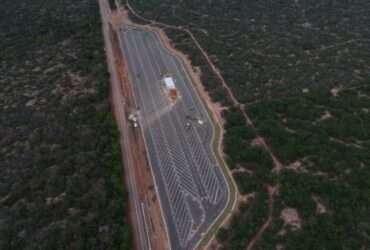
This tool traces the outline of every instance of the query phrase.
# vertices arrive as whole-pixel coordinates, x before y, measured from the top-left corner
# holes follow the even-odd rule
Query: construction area
[[[227,185],[211,146],[214,130],[212,123],[202,103],[194,89],[180,61],[165,49],[156,33],[127,25],[122,25],[119,30],[121,46],[128,64],[130,80],[132,84],[135,98],[135,106],[138,113],[139,126],[143,133],[149,159],[156,182],[168,230],[171,246],[175,249],[192,249],[198,242],[203,234],[226,206],[228,198],[228,190]],[[177,101],[172,104],[169,99]],[[177,98],[179,92],[182,98]]]
[[[196,249],[204,236],[223,213],[229,203],[230,190],[212,145],[215,135],[215,128],[213,122],[200,98],[182,61],[164,46],[159,35],[155,32],[133,24],[113,21],[107,27],[111,44],[112,62],[115,66],[109,68],[119,79],[112,79],[112,99],[122,138],[121,144],[125,158],[126,181],[128,186],[131,205],[132,218],[135,232],[137,249]]]

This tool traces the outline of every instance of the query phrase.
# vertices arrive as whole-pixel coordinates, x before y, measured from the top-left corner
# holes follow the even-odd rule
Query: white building
[[[175,82],[174,84],[174,79],[171,77],[164,77],[163,82],[164,80],[165,87],[169,90],[176,89]]]
[[[175,101],[178,96],[178,95],[174,79],[170,76],[166,76],[163,78],[163,82],[165,86],[166,90],[166,91],[171,99]]]

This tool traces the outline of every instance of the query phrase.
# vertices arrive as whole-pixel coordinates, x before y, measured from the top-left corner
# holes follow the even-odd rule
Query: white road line
[[[109,37],[109,30],[107,16],[110,12],[107,13],[108,9],[107,6],[107,2],[100,0],[99,3],[102,19],[103,27],[104,41],[106,45],[106,50],[108,66],[108,71],[109,69],[111,79],[112,87],[115,91],[112,92],[116,96],[115,98],[119,100],[123,98],[120,95],[120,90],[118,86],[119,81],[117,71],[115,66],[113,49]],[[137,193],[135,184],[130,173],[129,160],[125,162],[129,164],[127,164],[127,169],[129,173],[128,180],[131,184],[129,186],[129,191],[131,188],[131,193],[130,197],[133,201],[133,205],[131,202],[131,207],[133,208],[137,207]],[[137,225],[139,232],[139,238],[141,239],[142,234],[141,229],[140,218],[139,220],[138,214],[133,211],[135,213],[137,221]],[[123,133],[125,133],[127,128],[125,122],[119,119],[118,118],[118,122],[121,128],[123,127]],[[120,140],[123,145],[125,151],[127,149],[126,140],[122,140],[121,136]],[[120,114],[124,114],[123,106],[116,107],[121,110]],[[141,242],[138,242],[139,245]]]
[[[185,166],[189,166],[188,160],[194,162],[198,162],[197,166],[199,176],[203,176],[199,184],[207,186],[207,195],[210,195],[209,199],[214,204],[218,204],[220,200],[219,201],[220,191],[225,198],[226,194],[227,201],[221,211],[219,211],[219,207],[211,212],[218,212],[217,218],[211,221],[209,227],[200,235],[200,239],[196,243],[196,247],[202,238],[204,233],[207,232],[224,212],[230,201],[230,188],[227,183],[225,174],[221,168],[219,160],[215,154],[212,143],[214,142],[215,132],[215,128],[212,120],[209,115],[208,110],[205,109],[204,104],[200,98],[188,75],[188,71],[184,67],[182,59],[176,55],[169,52],[167,48],[163,45],[162,41],[157,33],[154,32],[142,31],[138,28],[129,36],[128,31],[124,33],[129,37],[129,39],[133,37],[135,41],[133,46],[137,56],[136,60],[140,61],[144,61],[144,64],[138,63],[138,65],[132,65],[132,67],[136,66],[140,68],[144,66],[141,65],[147,65],[154,77],[157,77],[154,68],[158,69],[160,74],[163,69],[157,64],[155,60],[151,60],[145,50],[151,51],[158,48],[160,55],[159,60],[166,60],[163,56],[163,52],[170,57],[170,62],[175,69],[178,77],[182,83],[181,87],[182,87],[186,94],[186,100],[199,109],[196,110],[208,118],[207,126],[211,131],[211,140],[209,141],[209,134],[205,126],[201,128],[194,127],[194,142],[201,145],[196,149],[191,147],[193,144],[191,139],[187,137],[181,124],[182,119],[180,118],[179,114],[175,113],[171,115],[175,120],[171,121],[169,115],[165,114],[164,117],[158,117],[158,112],[154,112],[158,119],[159,131],[160,134],[156,134],[156,138],[154,138],[150,126],[147,129],[152,141],[152,149],[155,152],[161,148],[160,144],[156,145],[157,139],[164,140],[165,144],[164,145],[172,156],[170,158],[172,161],[172,166],[173,170],[169,172],[162,167],[162,158],[157,156],[162,155],[157,152],[155,157],[158,162],[159,171],[159,175],[162,176],[163,184],[167,194],[167,198],[171,200],[173,199],[178,200],[184,194],[176,194],[168,190],[168,185],[177,185],[180,183],[184,183],[186,190],[189,188],[186,183],[190,181],[193,186],[197,187],[199,183],[194,183],[193,169],[189,169],[185,172],[181,171],[180,172],[176,171],[177,167],[177,163],[186,162]],[[172,135],[183,143],[190,147],[189,152],[185,152],[182,143],[178,149],[179,151],[180,149],[181,159],[175,158],[166,138],[158,139],[163,137],[163,130],[164,128],[161,119],[170,126]],[[152,104],[163,106],[165,104],[154,97],[152,92],[150,90],[155,91],[154,86],[149,84],[147,73],[144,69],[139,72],[143,73],[145,80],[143,83],[148,92],[146,98],[150,98],[152,100]],[[157,48],[146,46],[142,37],[135,37],[135,32],[148,32],[149,36],[155,35],[154,42],[161,46]],[[170,211],[172,215],[172,219],[175,224],[174,226],[179,237],[179,229],[183,235],[185,227],[178,228],[177,222],[183,225],[185,217],[182,215],[178,219],[174,212],[172,207],[178,204],[166,204],[170,206]],[[149,162],[152,164],[152,156],[146,140],[144,131],[142,129],[144,141],[147,150]],[[189,205],[187,200],[184,200],[187,209],[184,207],[181,207],[186,210],[178,211],[181,215],[187,211],[191,216],[192,212],[189,211]],[[208,147],[204,146],[201,136],[201,132],[204,132],[208,142]],[[185,111],[185,104],[179,100],[180,106],[174,108]],[[142,44],[144,52],[139,51],[136,42],[139,40]],[[146,110],[145,99],[141,96],[141,100],[145,111]],[[179,123],[180,125],[181,136],[176,133]],[[157,193],[162,201],[162,195],[159,195],[157,185],[155,185]],[[167,236],[170,240],[170,236],[168,233],[168,228],[166,227]],[[222,186],[226,186],[226,190],[219,188]],[[164,214],[161,202],[162,218]],[[163,62],[164,68],[167,68],[167,64]],[[136,89],[136,93],[140,94],[140,90]],[[152,174],[155,179],[154,171],[152,168]],[[182,177],[176,181],[176,175],[177,177],[182,176]],[[190,154],[190,159],[187,158],[187,154]],[[220,182],[221,178],[223,181],[222,185]],[[175,61],[176,58],[178,61],[178,65]],[[149,62],[144,60],[149,58]],[[182,66],[182,71],[178,68]],[[186,77],[189,81],[184,81]],[[202,169],[198,168],[202,164]],[[216,168],[220,171],[216,173]],[[192,96],[196,94],[196,98]],[[174,187],[170,188],[174,188],[178,191],[180,191]],[[130,82],[135,83],[135,80]],[[213,157],[210,157],[210,152]],[[190,180],[183,182],[186,179]],[[190,238],[187,239],[187,243],[190,239]],[[170,176],[172,172],[174,175]],[[128,51],[127,54],[131,54]],[[129,75],[129,76],[132,81],[130,74]],[[189,84],[192,86],[189,88]],[[173,121],[177,121],[174,124]],[[180,239],[180,245],[182,245]],[[202,162],[204,160],[207,162]]]
[[[221,185],[214,171],[216,170],[212,167],[214,166],[210,159],[210,157],[206,151],[203,144],[198,131],[194,127],[195,134],[197,138],[197,140],[196,144],[199,145],[199,150],[201,150],[203,154],[201,154],[206,161],[205,165],[202,166],[207,167],[208,171],[213,177],[214,181],[216,181],[218,185],[215,187],[219,188]],[[189,91],[188,86],[188,85],[192,83],[186,84],[184,79],[182,77],[180,71],[177,67],[173,60],[174,60],[174,56],[172,55],[168,55],[171,59],[170,61],[172,65],[176,67],[177,73],[177,77],[178,75],[182,84],[184,90],[187,91],[188,98],[189,96],[194,106],[197,104],[194,100],[192,96]],[[216,203],[215,199],[213,198],[212,191],[214,190],[213,194],[217,193],[218,189],[217,189],[215,190],[208,185],[206,183],[202,182],[203,185],[206,185],[207,194],[211,202],[214,204]],[[204,176],[200,168],[201,166],[196,165],[198,170],[198,173],[202,176]],[[183,108],[183,110],[187,110],[185,109],[185,105],[181,100],[181,105]],[[194,153],[191,147],[189,147],[192,154],[194,157]],[[174,113],[178,121],[179,119],[177,113]],[[160,54],[162,54],[161,47],[157,48],[159,49]],[[183,134],[187,134],[183,131],[185,130],[181,126]],[[200,163],[198,160],[194,159],[199,165]],[[188,146],[190,142],[186,139]],[[158,40],[158,37],[155,37],[155,40]],[[201,105],[196,105],[201,107],[202,109]],[[161,57],[159,57],[160,61]],[[204,110],[201,111],[205,112]]]
[[[145,229],[147,238],[148,246],[147,246],[149,250],[153,249],[151,248],[151,244],[149,234],[149,229],[148,224],[146,218],[146,216],[144,215],[146,215],[144,207],[144,202],[141,202],[141,209],[144,221]]]
[[[213,221],[213,222],[204,233],[205,235],[209,229],[213,226],[224,213],[225,210],[230,202],[231,197],[230,196],[230,191],[231,193],[230,187],[226,179],[225,173],[220,169],[221,173],[227,188],[227,201],[221,212],[219,214]],[[192,82],[192,80],[188,74],[189,74],[184,65],[185,63],[182,58],[181,58],[174,54],[169,51],[167,52],[169,53],[176,57],[179,61],[184,72],[190,83]],[[200,105],[204,108],[204,104],[199,95],[198,92],[193,85],[194,84],[190,84],[192,89],[195,93],[196,98],[200,101]],[[213,122],[211,122],[212,130],[212,139],[209,144],[213,149],[212,144],[215,140],[215,128]],[[206,110],[206,114],[209,120],[213,121],[208,112]],[[203,237],[201,237],[201,238],[198,242],[194,248],[194,249],[198,247]],[[218,163],[218,159],[213,150],[211,150],[212,153],[217,161]],[[163,44],[162,40],[159,36],[159,34],[155,33],[161,42]],[[164,48],[168,49],[163,45]],[[235,206],[235,202],[234,200],[234,204]],[[219,160],[223,161],[222,159]]]
[[[157,184],[158,182],[156,175],[154,173],[153,167],[153,163],[151,158],[149,155],[149,151],[148,144],[145,137],[143,129],[140,129],[143,138],[146,151],[148,160],[150,164],[149,163],[150,166],[151,174],[154,180],[154,188],[155,188],[158,199],[159,207],[160,207],[162,220],[164,224],[165,232],[168,240],[168,244],[169,250],[173,249],[172,248],[170,240],[170,237],[168,229],[167,220],[165,219],[165,215],[163,207],[161,200],[162,200],[162,197],[159,192]],[[117,31],[119,42],[119,44],[122,54],[126,54],[123,46],[124,44],[121,38],[121,35],[119,31]],[[134,82],[131,76],[130,72],[128,72],[128,76],[131,84],[132,84],[133,90],[135,87]],[[135,107],[138,107],[136,98],[134,92],[134,99]],[[128,57],[127,59],[128,67],[131,65],[128,62]],[[127,57],[128,55],[130,53],[127,53]]]
[[[133,43],[134,45],[132,46],[136,52],[137,56],[137,60],[142,61],[139,53],[135,43]],[[177,216],[172,213],[175,211],[170,211],[172,215],[172,217],[175,223],[176,223]],[[147,75],[144,73],[144,77],[146,80],[146,82],[149,82],[148,79]],[[168,193],[168,197],[171,198],[171,192],[167,191]],[[151,135],[152,134],[151,129],[150,127],[148,130],[149,131]],[[164,182],[165,186],[167,186],[167,182],[165,180]],[[146,109],[146,105],[142,105],[145,106],[142,108]],[[187,206],[187,210],[189,214],[189,209]],[[138,64],[141,65],[143,65],[142,62]],[[159,172],[162,173],[162,172],[159,168]],[[151,139],[155,142],[157,140]],[[166,139],[163,135],[162,138]],[[178,230],[177,226],[174,227]],[[130,35],[128,39],[130,39],[131,36]],[[153,100],[154,100],[153,96],[152,99]],[[137,92],[140,93],[140,91]],[[142,71],[145,72],[144,70]],[[179,234],[178,236],[180,236]],[[131,42],[132,44],[132,41]],[[163,131],[162,132],[163,134]],[[154,149],[155,151],[155,148]],[[160,165],[161,167],[161,164]],[[185,203],[186,205],[186,202]]]

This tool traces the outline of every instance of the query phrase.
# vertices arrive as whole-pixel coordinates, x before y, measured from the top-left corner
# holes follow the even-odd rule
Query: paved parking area
[[[148,155],[154,175],[162,206],[172,249],[193,249],[207,230],[227,205],[229,193],[227,183],[211,146],[214,134],[214,126],[204,106],[194,88],[181,61],[167,50],[162,44],[158,34],[135,27],[125,25],[120,28],[120,41],[124,56],[128,62],[129,76],[132,83],[137,107],[139,111],[139,123],[144,135]],[[163,90],[161,82],[164,74],[171,74],[174,79],[180,96],[175,103],[171,102]],[[197,119],[203,120],[203,124],[198,123]]]

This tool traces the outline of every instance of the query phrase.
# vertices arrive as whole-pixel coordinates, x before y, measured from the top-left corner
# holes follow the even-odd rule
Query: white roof
[[[164,80],[164,82],[167,88],[170,89],[175,89],[175,85],[174,80],[172,77],[165,77]]]

